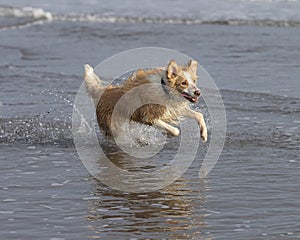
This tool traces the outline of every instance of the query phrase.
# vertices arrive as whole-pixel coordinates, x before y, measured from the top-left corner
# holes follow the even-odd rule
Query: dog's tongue
[[[195,103],[196,101],[197,103],[198,97],[194,97],[194,98],[190,96],[190,95],[186,93],[182,93],[183,98],[184,97],[191,102]]]
[[[198,98],[198,97],[193,98],[191,99],[193,103],[194,101],[194,103],[197,102]]]

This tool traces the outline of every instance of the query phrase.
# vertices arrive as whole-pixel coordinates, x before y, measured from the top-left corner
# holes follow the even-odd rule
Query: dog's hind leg
[[[86,64],[84,66],[84,78],[86,89],[88,94],[92,99],[94,101],[95,105],[97,105],[99,100],[100,94],[103,89],[100,78],[94,73],[94,70],[90,65]]]
[[[179,129],[170,125],[167,123],[159,119],[155,119],[157,120],[154,120],[154,124],[153,125],[166,130],[166,131],[170,133],[174,136],[178,136],[180,133]]]

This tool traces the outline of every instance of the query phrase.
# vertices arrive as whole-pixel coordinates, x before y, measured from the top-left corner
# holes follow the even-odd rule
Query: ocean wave
[[[52,21],[53,17],[52,13],[46,11],[40,8],[30,8],[32,7],[17,8],[9,6],[0,6],[0,17],[1,21],[0,26],[0,30],[15,29],[23,28],[25,27],[29,27],[36,24],[41,24],[47,21]]]
[[[0,16],[14,17],[19,18],[24,18],[43,19],[52,20],[52,14],[40,8],[34,8],[28,7],[20,8],[16,8],[9,6],[0,6]]]
[[[300,27],[300,20],[278,19],[263,18],[247,17],[242,18],[228,17],[196,18],[175,17],[141,16],[124,16],[102,15],[90,13],[80,14],[57,14],[46,11],[44,9],[27,7],[21,8],[17,8],[9,6],[0,6],[0,17],[3,21],[0,25],[0,30],[14,29],[27,27],[38,24],[42,24],[48,22],[73,22],[96,23],[117,23],[134,24],[138,23],[153,24],[167,24],[190,25],[210,24],[225,25],[244,25],[265,26],[288,27]]]
[[[100,23],[135,23],[158,24],[171,24],[192,25],[207,24],[230,25],[244,25],[267,26],[290,27],[300,27],[300,21],[286,20],[259,19],[236,19],[232,18],[224,19],[201,19],[183,18],[169,17],[171,18],[153,17],[131,16],[105,16],[90,14],[84,15],[76,15],[56,16],[53,18],[57,21],[85,22]]]

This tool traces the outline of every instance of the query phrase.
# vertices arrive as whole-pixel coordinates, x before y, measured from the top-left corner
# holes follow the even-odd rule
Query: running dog
[[[143,124],[152,125],[162,129],[174,136],[178,136],[180,132],[178,128],[174,126],[185,117],[196,119],[200,128],[201,138],[205,143],[207,140],[207,128],[202,114],[191,109],[189,103],[194,103],[198,101],[201,93],[200,89],[196,87],[197,75],[197,61],[191,59],[187,65],[179,65],[172,59],[168,64],[166,68],[156,68],[148,70],[137,70],[120,86],[114,85],[104,86],[99,77],[94,73],[94,69],[88,65],[84,65],[84,79],[87,92],[95,104],[97,119],[100,128],[106,131],[107,134],[118,133],[119,130],[115,122],[122,122],[122,118],[126,118],[129,114],[130,121],[135,121]],[[119,102],[123,103],[119,109],[115,114],[114,109]],[[131,105],[138,106],[136,109],[132,109]]]

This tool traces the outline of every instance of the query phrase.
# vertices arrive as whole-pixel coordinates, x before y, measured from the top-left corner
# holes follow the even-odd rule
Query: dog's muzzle
[[[200,89],[196,89],[193,93],[193,95],[190,95],[190,94],[186,92],[182,92],[181,95],[188,100],[193,103],[197,102],[201,94],[201,93]]]

